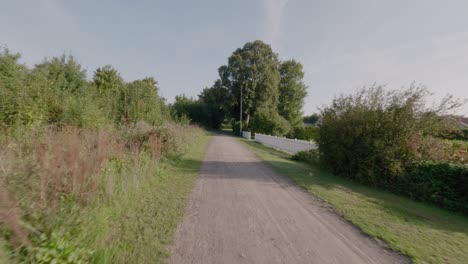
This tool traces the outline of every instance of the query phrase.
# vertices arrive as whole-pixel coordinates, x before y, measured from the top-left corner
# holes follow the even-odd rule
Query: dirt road
[[[385,248],[384,244],[365,235],[352,225],[344,220],[316,198],[299,188],[288,178],[276,173],[267,165],[263,163],[245,146],[232,137],[218,135],[213,137],[206,154],[199,177],[190,198],[188,207],[183,221],[178,228],[170,259],[170,263],[338,263],[400,263],[409,262],[406,258]]]

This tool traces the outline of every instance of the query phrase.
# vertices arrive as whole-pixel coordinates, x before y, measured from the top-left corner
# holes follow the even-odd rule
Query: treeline
[[[187,125],[172,117],[170,108],[158,93],[157,81],[151,77],[128,82],[124,81],[117,70],[109,66],[99,67],[89,79],[81,66],[73,56],[64,56],[46,59],[30,68],[19,62],[20,55],[3,48],[0,56],[0,263],[101,263],[156,262],[166,254],[165,244],[174,230],[174,222],[181,212],[173,208],[182,208],[184,195],[189,191],[191,178],[174,173],[175,168],[171,167],[203,133],[201,129]],[[169,165],[164,160],[172,161]]]
[[[232,127],[234,132],[238,133],[240,124],[240,114],[242,114],[243,129],[255,132],[277,135],[288,135],[292,137],[299,135],[303,132],[302,109],[307,92],[307,87],[303,81],[304,74],[302,64],[294,60],[280,61],[278,54],[274,53],[270,46],[258,40],[253,42],[246,43],[243,47],[236,49],[228,59],[228,63],[219,67],[218,71],[219,77],[212,86],[204,89],[196,100],[183,95],[177,96],[173,106],[174,114],[180,118],[187,118],[196,123],[215,129],[220,128],[222,123],[229,123]],[[242,113],[240,112],[242,99]]]
[[[91,81],[87,80],[86,73],[72,56],[62,56],[45,60],[31,69],[18,62],[20,55],[11,53],[5,49],[0,54],[0,127],[5,128],[20,126],[32,127],[47,124],[53,124],[58,126],[69,125],[87,128],[96,128],[111,124],[125,124],[144,121],[150,124],[161,124],[164,120],[169,118],[169,111],[163,100],[158,94],[157,81],[150,77],[130,82],[124,82],[118,71],[109,65],[99,68],[95,71]]]

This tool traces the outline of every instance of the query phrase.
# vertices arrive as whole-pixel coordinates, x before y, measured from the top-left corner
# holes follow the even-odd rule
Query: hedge
[[[468,214],[468,166],[455,164],[445,163],[424,162],[416,165],[411,168],[399,184],[394,184],[393,188],[397,187],[397,191],[409,196],[416,200],[434,203],[448,209]]]

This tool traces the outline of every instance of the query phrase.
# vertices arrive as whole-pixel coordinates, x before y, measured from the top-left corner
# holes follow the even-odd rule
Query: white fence
[[[290,139],[285,138],[281,137],[272,136],[255,133],[255,141],[265,145],[280,149],[287,152],[295,154],[296,152],[304,151],[313,149],[317,149],[317,145],[315,142],[302,140]]]
[[[251,132],[247,131],[242,131],[242,137],[250,140],[251,138]]]

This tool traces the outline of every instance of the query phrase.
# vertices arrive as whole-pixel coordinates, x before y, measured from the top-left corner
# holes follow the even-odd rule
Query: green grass
[[[350,181],[333,175],[326,170],[318,166],[290,160],[291,155],[276,150],[251,141],[242,140],[262,159],[279,172],[290,177],[299,185],[331,205],[341,214],[368,234],[386,241],[391,248],[411,257],[415,263],[468,263],[468,218],[464,216],[384,191],[359,184]]]
[[[74,219],[70,217],[69,223],[61,223],[66,232],[70,232],[70,224],[76,224],[78,229],[71,232],[78,235],[74,239],[80,247],[93,250],[92,262],[97,263],[161,263],[169,256],[168,247],[172,240],[177,226],[183,217],[187,196],[191,191],[211,136],[205,134],[197,138],[182,157],[167,159],[161,162],[156,162],[144,156],[128,171],[119,172],[127,178],[122,181],[123,186],[115,186],[115,196],[97,201]],[[147,175],[142,179],[141,175]]]
[[[7,249],[7,245],[6,241],[2,238],[0,236],[0,264],[4,264],[8,263],[8,258],[9,258]]]

